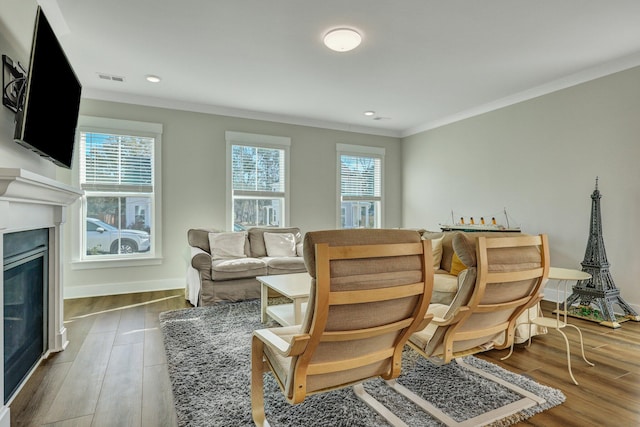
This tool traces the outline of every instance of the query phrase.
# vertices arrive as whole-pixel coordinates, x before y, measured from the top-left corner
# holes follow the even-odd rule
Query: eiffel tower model
[[[600,205],[601,194],[598,189],[598,178],[596,178],[595,189],[591,196],[592,202],[590,228],[590,234],[582,266],[582,271],[589,273],[592,278],[579,281],[573,288],[573,292],[567,299],[561,310],[568,310],[568,315],[598,322],[602,325],[618,329],[621,321],[631,320],[640,321],[640,317],[624,300],[617,289],[609,271],[610,264],[607,259],[602,233],[602,227]],[[613,304],[618,305],[625,313],[624,317],[614,315]],[[571,306],[579,299],[579,307]],[[599,313],[592,310],[592,306],[598,307]]]

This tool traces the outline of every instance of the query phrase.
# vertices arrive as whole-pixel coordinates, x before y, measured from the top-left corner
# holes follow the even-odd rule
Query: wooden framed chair
[[[532,406],[543,404],[545,400],[523,389],[465,363],[461,357],[494,348],[501,349],[512,347],[517,317],[542,298],[542,291],[549,273],[549,253],[547,236],[518,235],[513,237],[470,237],[460,233],[454,237],[454,248],[462,261],[468,268],[459,275],[459,289],[450,306],[432,305],[427,311],[435,316],[426,328],[413,334],[409,340],[409,345],[432,362],[442,364],[455,360],[459,364],[522,395],[521,400],[459,423],[416,394],[394,381],[386,382],[394,389],[449,426],[479,426],[498,420]]]
[[[269,426],[264,413],[263,373],[271,371],[289,403],[294,404],[302,402],[307,396],[353,385],[357,396],[395,425],[403,425],[401,421],[364,391],[361,383],[366,379],[378,377],[393,379],[400,375],[403,348],[412,333],[425,327],[431,317],[426,315],[433,287],[433,266],[430,240],[423,241],[417,231],[403,230],[358,229],[308,232],[304,240],[305,263],[312,278],[310,298],[302,325],[256,330],[252,339],[252,375],[251,384],[252,416],[257,426]]]

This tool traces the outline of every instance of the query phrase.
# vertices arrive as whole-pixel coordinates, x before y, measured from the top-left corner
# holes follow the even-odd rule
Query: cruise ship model
[[[495,216],[493,216],[488,220],[483,217],[479,217],[479,220],[473,217],[469,217],[466,221],[464,217],[461,217],[457,223],[454,219],[454,214],[452,210],[452,224],[440,224],[441,231],[454,231],[477,232],[484,231],[507,232],[520,232],[521,230],[519,226],[511,226],[509,219],[505,208],[503,211],[505,219],[506,225],[500,224],[497,221]]]

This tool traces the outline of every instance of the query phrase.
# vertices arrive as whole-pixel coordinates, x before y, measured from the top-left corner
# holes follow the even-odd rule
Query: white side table
[[[570,345],[566,334],[561,330],[568,326],[574,328],[578,333],[580,340],[581,352],[583,360],[592,367],[594,364],[586,359],[584,351],[584,347],[582,333],[578,327],[567,322],[567,310],[560,310],[560,299],[564,302],[568,295],[568,284],[575,281],[584,280],[591,278],[591,274],[578,270],[562,268],[550,267],[548,279],[556,281],[557,285],[557,290],[555,318],[546,318],[542,317],[529,320],[530,323],[555,329],[562,335],[565,341],[567,352],[567,360],[568,370],[571,378],[576,385],[579,385],[572,372],[571,365]],[[562,312],[562,319],[560,315]],[[529,339],[529,346],[531,341]]]
[[[527,310],[527,320],[525,323],[529,325],[536,325],[554,329],[562,335],[565,341],[567,352],[567,362],[569,375],[575,384],[578,385],[571,368],[571,358],[569,341],[562,329],[568,326],[577,330],[580,338],[581,351],[582,357],[589,366],[594,366],[594,364],[586,359],[584,352],[584,347],[582,333],[578,327],[567,322],[567,312],[559,310],[560,298],[563,302],[567,299],[568,285],[569,281],[587,280],[592,276],[585,272],[577,270],[561,268],[550,267],[549,272],[548,279],[556,281],[557,287],[555,318],[549,318],[541,317],[531,318],[530,314],[530,310]],[[509,354],[500,360],[504,360],[511,356],[513,349],[513,343]],[[532,335],[530,332],[527,346],[531,346],[531,339]],[[559,317],[562,312],[563,318]]]

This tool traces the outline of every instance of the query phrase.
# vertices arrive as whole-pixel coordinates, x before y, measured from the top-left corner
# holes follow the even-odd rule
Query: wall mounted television
[[[34,151],[58,165],[67,168],[71,168],[72,163],[82,86],[42,10],[38,7],[36,18],[27,79],[21,103],[16,114],[16,124],[14,139],[20,144]]]

